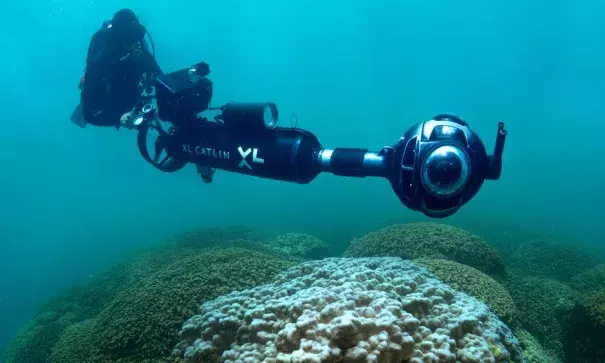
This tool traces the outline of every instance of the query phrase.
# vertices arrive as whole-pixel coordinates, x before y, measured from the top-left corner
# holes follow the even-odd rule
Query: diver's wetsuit
[[[86,62],[86,69],[81,94],[81,103],[83,116],[87,123],[98,126],[119,126],[121,116],[135,108],[139,109],[145,101],[141,98],[142,89],[139,85],[146,73],[150,81],[162,72],[154,57],[150,52],[143,40],[138,43],[137,51],[126,49],[116,41],[111,28],[102,28],[95,33],[90,42]]]

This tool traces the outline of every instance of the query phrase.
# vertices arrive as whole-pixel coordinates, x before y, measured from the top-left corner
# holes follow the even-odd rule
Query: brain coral
[[[344,252],[344,257],[400,257],[404,259],[429,258],[452,260],[475,268],[492,276],[501,276],[505,275],[505,269],[497,250],[478,237],[462,229],[447,225],[432,223],[414,223],[390,226],[368,234],[361,238],[353,241],[350,247]]]
[[[566,243],[541,240],[534,240],[522,244],[518,247],[511,258],[511,268],[526,272],[526,274],[551,278],[564,282],[568,282],[572,277],[598,264],[601,260],[593,254],[578,247],[570,243]]]
[[[513,323],[516,313],[515,303],[507,290],[499,283],[489,276],[472,267],[461,264],[453,261],[434,259],[419,259],[413,261],[426,267],[441,280],[457,290],[462,291],[470,295],[487,304],[496,314],[500,318],[507,323]]]
[[[522,353],[518,342],[509,329],[481,302],[444,284],[427,270],[401,258],[382,258],[333,258],[302,263],[279,274],[273,283],[221,296],[202,305],[200,314],[186,321],[181,331],[182,342],[176,346],[173,355],[189,362],[264,362],[268,363],[337,362],[463,362],[522,362]]]

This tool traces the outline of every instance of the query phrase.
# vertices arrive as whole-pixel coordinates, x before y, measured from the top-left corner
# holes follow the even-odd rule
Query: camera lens
[[[469,162],[465,153],[460,149],[454,146],[446,145],[437,148],[428,154],[424,162],[422,168],[422,181],[426,189],[435,196],[444,197],[455,195],[466,185],[469,175]]]

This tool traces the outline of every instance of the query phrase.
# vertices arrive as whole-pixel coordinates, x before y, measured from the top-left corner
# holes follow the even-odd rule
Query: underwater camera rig
[[[346,177],[381,177],[387,179],[401,202],[407,207],[433,218],[442,218],[453,214],[476,195],[485,180],[497,180],[501,175],[503,150],[507,133],[502,122],[498,124],[495,149],[493,155],[488,155],[481,140],[461,118],[448,114],[441,114],[412,126],[393,146],[386,146],[377,151],[358,148],[324,148],[312,132],[294,127],[281,127],[277,126],[278,112],[275,103],[229,103],[217,108],[209,107],[212,96],[212,83],[207,77],[210,72],[207,63],[200,63],[192,67],[167,74],[155,80],[156,105],[146,104],[136,123],[138,131],[137,143],[142,156],[159,170],[166,172],[177,171],[189,163],[196,164],[203,179],[210,183],[215,169],[271,179],[305,184],[311,182],[323,171]],[[152,157],[147,146],[150,131],[157,131]],[[219,111],[211,121],[199,115],[205,111]]]

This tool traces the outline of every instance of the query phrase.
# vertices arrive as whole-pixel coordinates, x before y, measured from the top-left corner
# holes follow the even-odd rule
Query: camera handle
[[[163,124],[157,117],[155,105],[147,104],[142,107],[142,113],[134,122],[134,127],[138,130],[137,137],[137,145],[140,153],[143,158],[157,169],[164,172],[174,172],[183,168],[188,162],[187,160],[174,158],[168,154],[161,155],[165,148],[163,146],[166,141],[174,132],[174,128],[164,129]],[[148,144],[149,131],[154,131],[158,133],[154,141],[154,148],[153,156],[150,154],[147,146]]]

